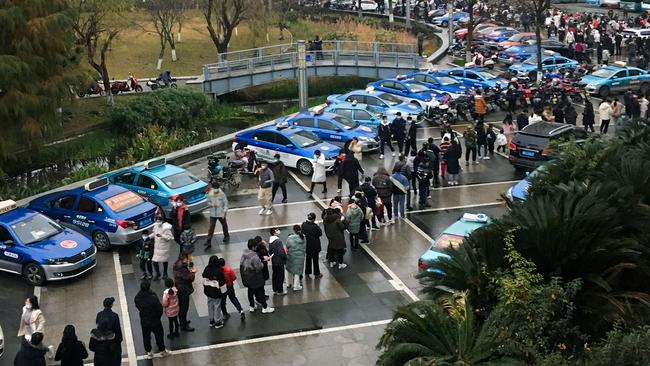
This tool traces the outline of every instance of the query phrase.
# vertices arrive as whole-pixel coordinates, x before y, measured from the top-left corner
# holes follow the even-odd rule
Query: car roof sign
[[[4,201],[0,201],[0,214],[3,214],[13,210],[17,208],[17,205],[15,201],[11,200],[6,200]]]
[[[627,64],[626,62],[622,61],[616,61],[612,64],[615,66],[621,67],[625,67]]]
[[[469,213],[464,213],[462,217],[462,220],[468,222],[488,223],[488,216],[482,213],[475,214]]]
[[[467,68],[472,68],[476,67],[476,64],[472,62],[467,62],[469,63],[466,63],[464,67]]]
[[[366,89],[366,91],[370,93],[374,91],[374,87],[372,86],[368,86]]]
[[[92,191],[109,185],[109,179],[107,178],[100,178],[100,179],[86,183],[83,188],[87,191]]]
[[[148,161],[144,163],[144,168],[148,170],[151,169],[158,168],[156,167],[164,166],[166,163],[166,158],[163,157],[163,158],[156,159]]]

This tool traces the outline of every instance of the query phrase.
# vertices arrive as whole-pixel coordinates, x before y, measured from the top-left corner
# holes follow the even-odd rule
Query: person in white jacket
[[[608,127],[611,119],[612,110],[610,100],[606,98],[599,106],[598,110],[601,123],[600,128],[600,134],[607,134]]]
[[[154,270],[156,273],[154,280],[160,279],[161,275],[159,265],[162,262],[163,270],[162,276],[163,280],[167,279],[168,265],[170,255],[170,251],[174,240],[172,225],[164,221],[161,215],[157,215],[156,224],[155,222],[152,235],[154,240],[154,249],[152,259]]]
[[[18,337],[24,337],[25,340],[30,341],[32,334],[37,332],[44,333],[45,319],[43,314],[39,306],[38,299],[36,296],[32,296],[26,299],[25,304],[22,310],[22,314],[18,332]]]
[[[313,162],[313,172],[311,181],[311,185],[310,189],[308,193],[312,193],[316,184],[323,184],[323,194],[327,193],[326,173],[325,160],[325,155],[316,149]]]

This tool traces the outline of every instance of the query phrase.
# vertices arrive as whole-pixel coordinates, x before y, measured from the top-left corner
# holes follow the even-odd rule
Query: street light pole
[[[410,29],[411,27],[411,0],[406,0],[406,22],[405,24],[407,29]]]
[[[448,4],[448,14],[449,40],[449,44],[450,48],[453,43],[453,12],[454,8],[453,5],[453,1],[449,1]]]
[[[299,108],[301,112],[307,111],[308,107],[308,84],[306,66],[307,60],[306,45],[304,40],[298,40],[297,45],[297,55],[299,91]]]

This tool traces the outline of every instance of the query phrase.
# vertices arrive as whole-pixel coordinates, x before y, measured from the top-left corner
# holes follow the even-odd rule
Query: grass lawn
[[[144,11],[139,10],[123,14],[119,22],[125,25],[112,45],[108,58],[108,68],[112,78],[126,78],[130,71],[140,78],[156,76],[161,72],[155,69],[160,49],[158,36]],[[202,13],[197,10],[187,11],[187,16],[182,29],[182,42],[177,45],[178,61],[171,63],[171,49],[166,49],[162,69],[169,70],[176,76],[196,75],[201,74],[203,64],[215,62],[217,57],[216,48],[210,39]],[[317,34],[327,40],[327,36],[350,35],[360,41],[372,42],[377,41],[416,44],[415,36],[405,32],[399,32],[375,28],[373,24],[359,23],[354,17],[341,17],[336,24],[328,22],[309,20],[302,18],[289,24],[289,29],[294,39],[312,39]],[[258,30],[262,27],[259,23],[243,22],[238,28],[237,34],[233,35],[229,49],[232,51],[285,43],[289,43],[291,39],[289,33],[285,31],[285,40],[279,40],[279,30],[275,24],[268,26],[269,42],[266,41],[266,32]],[[434,49],[434,42],[425,42],[425,53],[430,54]]]

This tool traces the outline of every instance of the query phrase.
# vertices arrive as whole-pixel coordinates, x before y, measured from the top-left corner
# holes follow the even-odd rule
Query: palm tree
[[[434,301],[429,300],[421,301],[398,307],[391,322],[387,326],[377,348],[383,350],[377,364],[381,366],[452,365],[472,366],[477,365],[522,365],[522,362],[501,352],[509,334],[498,317],[489,317],[482,323],[478,320],[464,293],[452,294]]]

